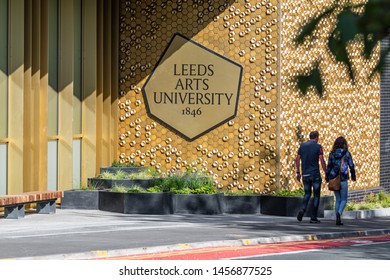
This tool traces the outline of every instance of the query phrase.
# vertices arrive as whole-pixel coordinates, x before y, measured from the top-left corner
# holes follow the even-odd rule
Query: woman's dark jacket
[[[354,182],[356,180],[356,176],[355,169],[352,157],[352,155],[347,151],[342,148],[337,148],[335,151],[331,152],[328,159],[328,163],[326,171],[325,178],[327,182],[338,175],[340,167],[342,157],[344,156],[344,160],[343,165],[341,171],[341,181],[345,181],[349,179],[349,175],[348,168],[349,167],[351,173],[351,177]]]

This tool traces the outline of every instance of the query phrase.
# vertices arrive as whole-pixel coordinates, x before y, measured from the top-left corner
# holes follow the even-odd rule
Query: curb
[[[187,250],[203,248],[234,246],[246,246],[271,243],[299,241],[308,241],[323,240],[339,238],[343,238],[390,234],[390,229],[380,229],[375,230],[333,233],[319,234],[295,235],[289,236],[267,237],[248,239],[200,242],[176,244],[164,246],[158,246],[138,248],[111,250],[98,250],[80,253],[62,254],[19,258],[15,258],[12,260],[83,260],[105,258],[123,256],[138,255],[158,253]]]

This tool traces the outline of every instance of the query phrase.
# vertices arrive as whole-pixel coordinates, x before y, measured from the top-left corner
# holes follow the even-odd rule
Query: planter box
[[[111,188],[111,180],[109,180],[98,178],[88,178],[87,183],[87,185],[98,189],[107,189]]]
[[[260,195],[225,195],[224,198],[224,212],[228,214],[260,214]]]
[[[172,192],[164,192],[160,193],[124,193],[124,214],[153,214],[160,215],[169,214],[173,214],[173,209]]]
[[[116,186],[122,186],[128,188],[130,188],[136,186],[136,185],[142,188],[147,189],[147,188],[155,186],[161,179],[157,178],[149,179],[124,179],[120,180],[110,179],[92,178],[88,178],[88,185],[94,186],[95,187],[99,189],[110,189]]]
[[[114,174],[119,171],[122,171],[129,174],[133,173],[142,172],[148,170],[148,167],[144,166],[138,166],[136,167],[101,167],[100,170],[100,174],[106,172],[113,174]]]
[[[88,209],[95,210],[99,209],[99,191],[93,190],[66,190],[68,191],[64,191],[64,196],[61,200],[61,208],[64,209]]]
[[[286,197],[267,195],[262,195],[260,201],[261,214],[283,216],[296,216],[300,209],[302,205],[303,197]],[[318,211],[318,217],[324,217],[324,210],[332,209],[334,197],[332,196],[322,196],[320,199],[320,203]],[[312,212],[312,206],[313,198],[311,198],[305,213],[305,217],[310,217]]]
[[[99,191],[99,210],[106,211],[122,213],[124,213],[124,197],[125,193],[121,193],[105,191]]]
[[[342,219],[368,219],[378,217],[386,217],[390,216],[390,208],[379,208],[381,209],[361,210],[344,211],[342,215]],[[336,219],[335,210],[325,210],[324,215],[327,218]]]
[[[216,214],[220,214],[224,213],[224,203],[223,199],[224,195],[222,192],[217,194],[173,194],[173,209],[174,213],[181,214],[204,214],[209,215]]]
[[[172,214],[173,212],[172,193],[168,192],[164,193],[121,193],[105,191],[100,191],[99,200],[99,209],[103,211],[107,211],[128,214]]]

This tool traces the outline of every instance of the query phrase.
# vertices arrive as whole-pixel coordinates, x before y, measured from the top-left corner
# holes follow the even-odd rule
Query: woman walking
[[[328,163],[325,176],[326,182],[329,182],[329,179],[335,178],[339,173],[341,167],[340,180],[340,189],[334,192],[336,200],[335,208],[336,216],[336,225],[344,225],[341,221],[341,216],[345,208],[347,203],[348,193],[348,185],[349,175],[348,168],[350,169],[351,177],[352,181],[356,181],[356,176],[355,169],[351,153],[348,151],[348,147],[346,139],[340,135],[335,141],[331,152],[328,159]]]

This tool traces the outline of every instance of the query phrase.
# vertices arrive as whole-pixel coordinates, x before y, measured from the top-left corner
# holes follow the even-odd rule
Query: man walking
[[[320,197],[321,186],[322,180],[319,167],[319,161],[321,164],[321,166],[324,172],[326,171],[326,165],[325,161],[323,157],[323,151],[322,146],[318,143],[319,135],[318,131],[312,131],[309,135],[309,140],[301,144],[298,150],[298,154],[296,160],[297,180],[300,181],[302,177],[303,182],[305,195],[304,194],[303,200],[302,207],[297,216],[298,221],[302,221],[305,212],[313,189],[313,211],[311,216],[310,223],[320,223],[317,217],[319,205]],[[301,161],[302,163],[302,176],[300,171]]]

